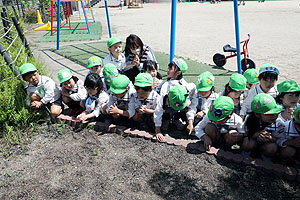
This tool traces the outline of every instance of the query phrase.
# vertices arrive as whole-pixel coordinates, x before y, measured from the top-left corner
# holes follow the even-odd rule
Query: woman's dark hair
[[[276,103],[278,104],[282,104],[283,102],[282,103],[282,98],[287,94],[292,94],[297,93],[295,94],[299,96],[300,94],[300,92],[282,92],[278,94],[275,98]]]
[[[265,122],[264,122],[259,119],[255,114],[254,112],[251,112],[245,123],[247,130],[247,136],[249,140],[256,132],[261,131],[268,125],[270,124]],[[260,120],[262,124],[262,127],[260,127]]]
[[[89,74],[88,74],[84,82],[84,86],[87,88],[89,88],[93,89],[97,87],[98,87],[98,93],[100,93],[103,89],[103,84],[101,78],[98,74],[91,73]]]
[[[175,67],[175,71],[177,72],[180,71],[181,73],[181,74],[177,76],[175,80],[181,80],[183,77],[183,75],[180,69],[177,65],[172,62],[168,64],[168,68],[172,68],[174,66]],[[168,79],[169,81],[169,78]]]
[[[135,86],[136,91],[138,91],[140,89],[145,90],[143,91],[148,92],[152,90],[152,86],[148,86],[144,87]]]
[[[143,67],[143,72],[145,72],[150,71],[154,69],[157,70],[158,68],[157,63],[154,61],[150,60],[146,60],[145,62],[144,60]]]
[[[276,80],[277,82],[278,78],[278,74],[276,72],[268,71],[266,72],[264,72],[259,75],[258,79],[261,80],[261,79],[264,80]]]
[[[77,83],[79,79],[75,76],[70,77],[74,80],[75,84]],[[62,87],[62,83],[61,82],[60,87]]]
[[[125,52],[125,56],[127,57],[131,53],[130,49],[141,48],[141,52],[139,53],[142,53],[144,44],[143,43],[141,39],[136,35],[134,34],[130,34],[126,39]]]

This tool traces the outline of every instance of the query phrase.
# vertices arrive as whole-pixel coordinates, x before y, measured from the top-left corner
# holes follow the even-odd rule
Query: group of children
[[[76,116],[79,121],[98,120],[110,124],[112,123],[154,132],[158,140],[164,141],[164,133],[171,128],[184,131],[189,134],[194,134],[204,142],[205,149],[209,150],[212,145],[222,144],[229,148],[234,145],[239,145],[243,155],[249,155],[254,152],[259,152],[263,160],[270,160],[276,156],[284,160],[291,160],[300,161],[300,110],[299,103],[300,88],[295,81],[291,80],[282,81],[276,86],[279,74],[278,68],[271,64],[264,64],[259,70],[249,69],[242,74],[235,73],[231,75],[229,81],[225,86],[224,90],[219,93],[215,92],[214,85],[215,79],[213,74],[207,71],[199,75],[196,84],[186,82],[183,77],[188,68],[187,62],[180,58],[175,58],[168,64],[167,81],[162,81],[158,71],[159,67],[152,51],[148,46],[144,45],[136,35],[130,35],[126,40],[125,54],[122,53],[122,41],[114,36],[107,41],[109,53],[102,62],[101,58],[94,56],[89,58],[87,67],[89,72],[83,81],[74,76],[71,70],[67,69],[60,70],[57,76],[60,83],[59,88],[51,78],[40,75],[34,65],[26,63],[20,67],[20,73],[25,81],[29,82],[28,91],[30,106],[37,109],[47,107],[53,116],[57,116],[63,111],[64,105],[76,110],[83,110]]]

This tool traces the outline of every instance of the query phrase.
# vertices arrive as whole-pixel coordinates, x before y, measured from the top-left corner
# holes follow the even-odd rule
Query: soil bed
[[[10,157],[4,158],[1,154],[0,167],[0,199],[168,199],[267,199],[300,199],[300,185],[295,182],[290,182],[253,167],[229,162],[204,154],[189,154],[184,147],[156,143],[140,138],[132,138],[114,134],[98,135],[96,131],[86,129],[77,133],[67,127],[55,132],[53,128],[46,128],[33,138],[26,151],[20,152],[16,150]]]

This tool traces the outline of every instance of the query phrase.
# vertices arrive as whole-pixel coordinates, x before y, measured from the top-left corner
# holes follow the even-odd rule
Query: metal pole
[[[32,54],[31,50],[30,49],[29,45],[26,38],[25,37],[25,36],[17,19],[14,15],[12,18],[12,20],[20,38],[21,38],[22,42],[24,45],[27,50],[28,48],[28,55],[31,56]]]
[[[83,3],[83,0],[81,0],[81,4],[83,9],[84,14],[87,27],[89,35],[90,33],[91,35],[90,31],[89,24],[85,10],[85,7]]]
[[[174,54],[175,50],[175,38],[176,22],[176,12],[177,0],[172,0],[171,17],[171,30],[170,47],[170,63],[173,60],[175,53]]]
[[[60,0],[56,1],[58,2],[57,15],[57,50],[59,50],[59,43],[60,29],[60,7],[61,3]]]
[[[241,67],[241,56],[240,45],[240,41],[239,24],[238,7],[238,0],[234,0],[234,11],[235,27],[236,42],[237,58],[237,63],[238,69],[238,73],[242,74]]]
[[[105,2],[106,14],[108,26],[109,32],[109,37],[111,38],[112,37],[110,23],[108,9],[107,0],[105,0]]]

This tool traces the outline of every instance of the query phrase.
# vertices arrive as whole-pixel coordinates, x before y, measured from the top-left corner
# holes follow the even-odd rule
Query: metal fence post
[[[21,75],[20,74],[18,70],[14,64],[13,63],[11,59],[4,48],[0,42],[0,52],[1,54],[4,58],[7,64],[11,67],[12,67],[12,69],[15,75],[17,76]]]
[[[12,37],[10,36],[9,29],[10,25],[8,19],[6,10],[4,7],[2,8],[3,12],[1,12],[2,21],[3,21],[4,30],[6,35],[5,36],[6,39],[12,40]]]
[[[28,55],[31,56],[32,56],[32,52],[31,51],[28,43],[26,38],[25,37],[25,36],[16,17],[14,15],[12,18],[14,25],[15,26],[19,36],[21,38],[23,45],[24,43],[25,48],[29,49],[28,50]]]

